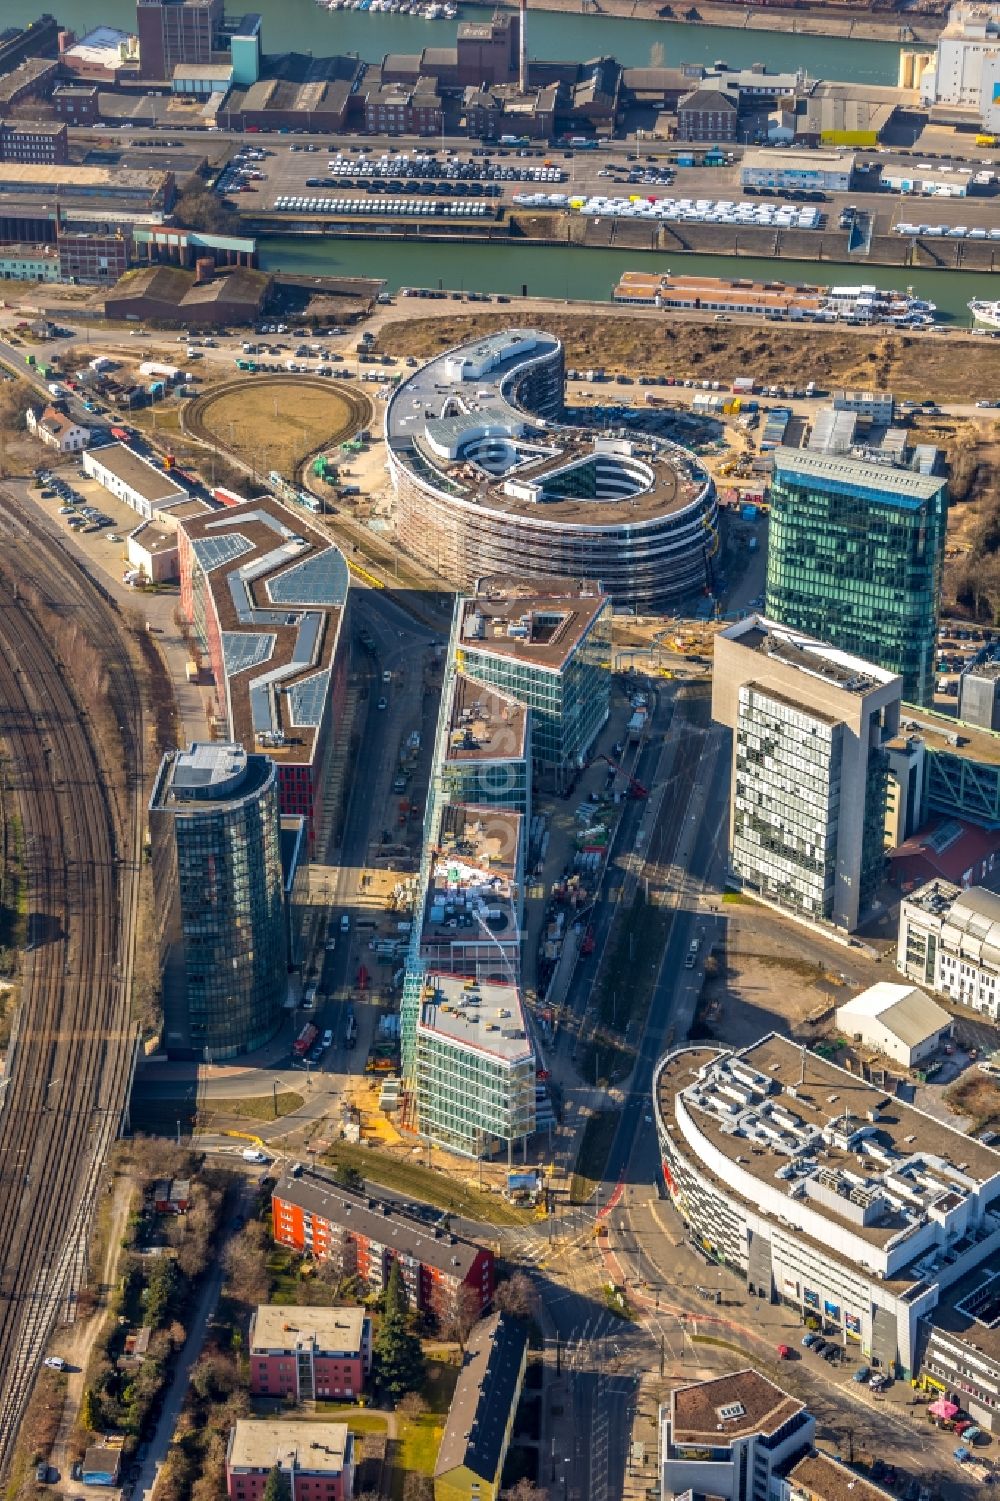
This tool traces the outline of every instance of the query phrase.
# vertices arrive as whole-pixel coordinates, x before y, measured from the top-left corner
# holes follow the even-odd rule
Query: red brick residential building
[[[331,1423],[281,1418],[275,1421],[239,1420],[231,1430],[226,1455],[226,1487],[229,1501],[261,1501],[271,1470],[278,1465],[287,1480],[292,1501],[348,1501],[353,1494],[354,1472],[354,1451],[352,1438],[347,1423]]]
[[[259,1305],[251,1318],[249,1343],[250,1389],[254,1396],[290,1396],[300,1402],[333,1397],[355,1399],[363,1392],[371,1361],[371,1322],[363,1308]]]
[[[382,1201],[342,1187],[316,1172],[304,1170],[297,1176],[286,1175],[278,1182],[272,1197],[273,1231],[276,1242],[325,1260],[334,1260],[344,1276],[359,1276],[374,1292],[384,1288],[394,1259],[399,1265],[412,1307],[444,1317],[460,1285],[474,1289],[482,1312],[491,1303],[494,1289],[494,1259],[491,1251],[418,1217],[405,1203]]]

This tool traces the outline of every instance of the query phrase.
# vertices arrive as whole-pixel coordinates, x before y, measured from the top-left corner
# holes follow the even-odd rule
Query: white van
[[[245,1162],[256,1164],[267,1164],[270,1160],[264,1152],[257,1148],[249,1147],[242,1150],[242,1157]]]

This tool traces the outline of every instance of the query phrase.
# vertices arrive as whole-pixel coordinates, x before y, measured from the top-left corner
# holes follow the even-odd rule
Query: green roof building
[[[903,699],[917,704],[932,703],[936,638],[947,516],[946,482],[940,478],[841,457],[783,448],[774,454],[765,613],[770,619],[803,631],[903,677]]]

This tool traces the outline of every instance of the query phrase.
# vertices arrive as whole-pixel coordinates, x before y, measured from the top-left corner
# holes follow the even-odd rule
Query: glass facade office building
[[[772,484],[766,600],[767,617],[801,630],[901,676],[904,701],[929,705],[933,696],[936,638],[947,516],[947,493],[944,479],[838,457],[782,448],[776,452]]]
[[[536,1059],[524,1029],[520,1002],[515,987],[483,984],[471,991],[455,976],[430,976],[424,986],[416,1039],[416,1077],[420,1132],[442,1146],[465,1156],[493,1156],[501,1146],[511,1158],[515,1147],[526,1140],[536,1129],[535,1094]]]
[[[610,685],[611,603],[608,599],[566,661],[556,666],[483,649],[465,638],[457,649],[457,668],[471,678],[490,686],[525,705],[531,712],[531,757],[536,771],[551,778],[559,791],[583,765],[588,752],[610,711]],[[535,619],[543,618],[544,612],[535,610]]]
[[[270,1040],[281,1024],[287,991],[287,937],[283,894],[277,769],[269,757],[246,753],[240,745],[212,743],[165,755],[158,774],[149,806],[154,886],[161,946],[165,1046],[169,1057],[216,1061],[251,1051]]]

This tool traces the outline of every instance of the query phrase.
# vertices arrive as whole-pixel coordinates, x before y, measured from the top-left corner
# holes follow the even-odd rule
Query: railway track
[[[0,1111],[0,1470],[8,1464],[38,1365],[53,1326],[66,1309],[82,1273],[87,1232],[107,1152],[118,1133],[127,1096],[135,1040],[128,1020],[140,860],[143,743],[140,693],[114,604],[100,592],[56,536],[41,528],[28,528],[15,502],[0,492],[0,730],[8,763],[8,796],[16,800],[23,828],[28,899],[28,937],[19,1014]],[[100,654],[107,679],[106,700],[83,704],[81,663],[64,663],[59,656],[59,620],[82,631]],[[25,594],[41,604],[41,621],[26,609]]]

